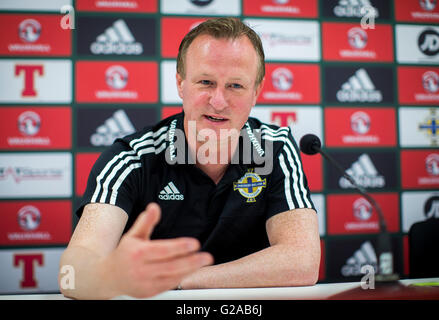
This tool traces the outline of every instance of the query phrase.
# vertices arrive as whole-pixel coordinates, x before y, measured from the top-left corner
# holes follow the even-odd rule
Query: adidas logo
[[[98,54],[139,55],[143,53],[143,45],[135,40],[127,25],[123,19],[118,19],[120,20],[115,21],[111,27],[107,28],[103,34],[99,35],[96,39],[96,41],[91,44],[90,49],[93,54]]]
[[[334,7],[333,12],[338,17],[351,17],[362,18],[366,12],[364,8],[374,8],[374,16],[378,18],[378,12],[376,7],[372,7],[370,0],[339,0],[338,5]]]
[[[346,169],[346,173],[352,176],[357,184],[365,188],[381,188],[385,186],[385,181],[384,176],[380,175],[377,170],[370,158],[367,154],[362,154],[356,162],[355,161],[347,171]],[[342,188],[352,188],[352,185],[346,178],[342,177],[339,180],[339,186]]]
[[[424,205],[424,208],[427,207],[427,210],[424,209],[425,213],[425,217],[428,219],[433,218],[439,218],[439,199],[437,199],[433,201],[429,201],[431,202],[431,206],[428,211],[428,204]]]
[[[184,200],[184,195],[181,194],[172,181],[168,183],[160,193],[158,197],[162,200]]]
[[[362,69],[357,70],[354,75],[349,78],[348,81],[343,84],[340,90],[336,93],[337,99],[341,102],[382,102],[382,93],[376,89],[369,76],[365,69],[361,68]]]
[[[90,137],[90,141],[93,146],[108,146],[112,144],[115,139],[123,137],[127,135],[135,132],[135,129],[127,115],[124,110],[117,110],[112,116],[112,117],[106,120],[105,123],[97,128],[95,133]]]
[[[346,264],[342,267],[341,272],[344,277],[364,275],[363,274],[360,269],[365,265],[371,265],[375,270],[375,274],[377,271],[377,259],[375,251],[370,241],[367,241],[361,245],[360,249],[354,252],[353,256],[346,260]]]

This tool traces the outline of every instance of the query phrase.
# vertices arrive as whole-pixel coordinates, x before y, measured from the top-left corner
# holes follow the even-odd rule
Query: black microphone
[[[356,182],[335,159],[321,149],[321,141],[315,134],[305,134],[300,141],[300,149],[304,154],[313,155],[319,153],[340,171],[345,179],[347,179],[354,187],[357,191],[369,201],[376,211],[378,215],[380,231],[378,238],[379,265],[378,270],[377,281],[386,282],[394,281],[399,279],[399,275],[394,273],[393,266],[393,256],[390,235],[387,230],[386,222],[381,209],[377,202],[371,197],[363,187],[359,186]]]

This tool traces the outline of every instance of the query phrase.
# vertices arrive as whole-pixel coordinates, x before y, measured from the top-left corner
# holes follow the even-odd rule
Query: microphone
[[[399,279],[399,275],[394,273],[393,266],[393,256],[390,235],[387,230],[387,226],[381,209],[377,202],[369,195],[365,189],[357,184],[353,177],[346,173],[346,172],[338,162],[328,154],[321,149],[321,141],[315,134],[305,134],[300,141],[300,149],[304,154],[313,155],[319,153],[340,171],[345,179],[349,181],[359,193],[369,201],[374,208],[378,215],[380,232],[378,236],[378,244],[379,260],[378,275],[376,276],[376,280],[382,282],[391,282]]]

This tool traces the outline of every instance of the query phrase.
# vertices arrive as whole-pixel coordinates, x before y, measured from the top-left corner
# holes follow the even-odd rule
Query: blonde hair
[[[185,58],[188,48],[195,38],[201,35],[209,35],[217,39],[235,39],[245,35],[250,40],[259,58],[258,73],[257,71],[256,85],[259,85],[262,81],[265,75],[265,57],[261,40],[254,30],[252,29],[237,18],[212,18],[203,22],[186,34],[180,44],[177,59],[177,71],[184,80],[186,75],[185,71]]]

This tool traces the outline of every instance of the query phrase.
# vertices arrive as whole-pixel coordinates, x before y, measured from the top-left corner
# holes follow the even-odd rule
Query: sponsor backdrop
[[[402,278],[409,276],[407,234],[413,224],[431,217],[439,217],[439,5],[436,0],[123,0],[1,0],[0,8],[0,293],[58,292],[57,280],[58,261],[77,222],[73,212],[84,190],[90,168],[101,152],[117,138],[131,133],[181,110],[181,102],[175,87],[175,61],[180,40],[193,27],[211,16],[236,16],[253,26],[262,39],[266,54],[266,85],[252,114],[263,121],[291,127],[297,141],[309,131],[320,137],[324,148],[339,161],[360,184],[371,192],[383,209],[394,246],[396,270]],[[362,278],[361,268],[365,263],[377,267],[376,236],[379,229],[377,215],[368,201],[355,193],[348,181],[318,156],[302,156],[318,213],[322,252],[319,282],[356,281]]]

